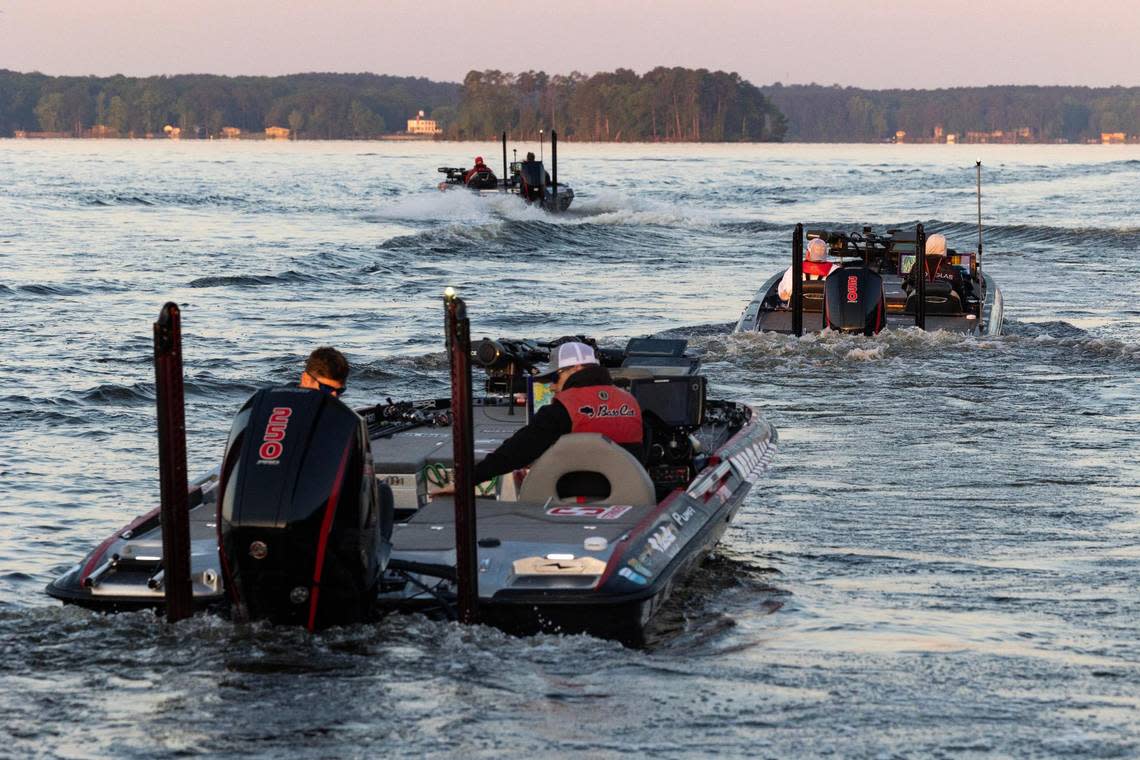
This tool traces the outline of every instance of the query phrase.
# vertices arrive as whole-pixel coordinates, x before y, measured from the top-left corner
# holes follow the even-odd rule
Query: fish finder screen
[[[703,419],[704,381],[701,377],[687,376],[685,377],[659,378],[648,380],[637,379],[632,382],[630,390],[637,400],[643,411],[652,412],[669,426],[693,426],[701,424]]]
[[[901,257],[899,271],[900,274],[908,274],[913,268],[916,258],[912,253],[911,255],[904,255]]]
[[[527,406],[527,415],[528,423],[532,416],[543,407],[549,405],[554,399],[555,394],[551,383],[544,382],[535,380],[533,377],[528,377]]]

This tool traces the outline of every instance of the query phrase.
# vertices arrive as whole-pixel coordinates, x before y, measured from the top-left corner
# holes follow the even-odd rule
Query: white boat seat
[[[598,475],[609,483],[609,495],[602,498],[586,498],[589,504],[618,504],[636,506],[652,505],[656,503],[655,487],[647,472],[635,456],[605,436],[597,433],[565,434],[533,464],[520,489],[518,498],[519,502],[562,504],[578,503],[580,494],[566,492],[568,476],[584,473],[596,480]]]

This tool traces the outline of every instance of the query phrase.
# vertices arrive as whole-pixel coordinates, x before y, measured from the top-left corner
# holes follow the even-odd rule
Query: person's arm
[[[479,483],[489,480],[495,476],[505,474],[528,465],[537,459],[563,435],[571,432],[572,426],[568,412],[560,402],[556,401],[539,410],[528,424],[505,441],[494,451],[476,465],[474,473],[474,482]]]
[[[790,266],[785,272],[783,277],[778,287],[778,294],[780,299],[784,301],[788,301],[791,299],[792,291],[792,269]]]

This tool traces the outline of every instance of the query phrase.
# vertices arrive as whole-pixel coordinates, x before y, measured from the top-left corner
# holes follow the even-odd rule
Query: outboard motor
[[[850,333],[877,334],[885,325],[885,300],[882,277],[864,266],[844,266],[832,270],[825,281],[824,324],[832,330]]]
[[[543,163],[539,161],[528,160],[520,163],[520,194],[529,202],[535,202],[544,203],[546,196],[545,169]]]
[[[275,623],[305,625],[309,630],[366,619],[373,610],[379,580],[390,555],[394,511],[391,490],[375,481],[367,426],[361,417],[333,396],[303,388],[277,388],[258,391],[245,403],[232,425],[221,472],[218,527],[226,587],[238,619],[267,619]]]

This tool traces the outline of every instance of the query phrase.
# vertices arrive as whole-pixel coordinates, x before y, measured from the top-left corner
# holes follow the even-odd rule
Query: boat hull
[[[756,411],[742,405],[732,405],[747,421],[717,447],[697,475],[656,504],[637,507],[626,505],[549,505],[488,498],[477,499],[479,594],[482,621],[513,633],[586,633],[636,646],[644,643],[654,617],[673,591],[716,545],[752,487],[766,470],[777,449],[777,432]],[[112,534],[87,557],[47,587],[48,594],[64,602],[106,612],[164,607],[161,579],[161,527],[153,511]],[[395,526],[390,563],[377,599],[379,613],[446,607],[454,602],[454,509],[450,498],[439,498],[425,504]],[[228,606],[221,573],[216,528],[216,472],[193,483],[191,521],[193,602],[197,610],[226,610]],[[511,435],[502,407],[476,407],[479,440]],[[378,480],[390,486],[399,479],[390,473],[390,438],[372,440]],[[426,450],[447,450],[448,428],[435,428],[415,436]]]
[[[1001,334],[1004,316],[1003,298],[995,279],[984,273],[984,296],[981,319],[973,314],[946,315],[927,314],[925,329],[932,332],[940,330],[980,336]],[[734,329],[738,333],[760,332],[793,333],[791,309],[780,303],[776,291],[783,272],[771,277],[756,293],[753,299],[745,308]],[[883,281],[887,302],[885,327],[897,329],[916,326],[914,313],[905,311],[906,296],[901,286],[901,278],[886,276]],[[803,329],[805,333],[823,331],[823,309],[805,309],[803,316]]]

